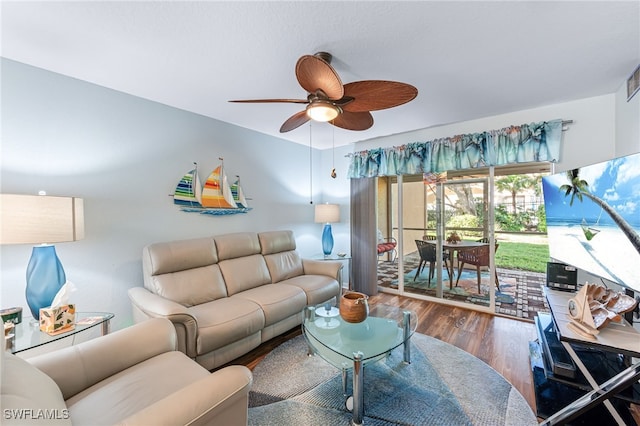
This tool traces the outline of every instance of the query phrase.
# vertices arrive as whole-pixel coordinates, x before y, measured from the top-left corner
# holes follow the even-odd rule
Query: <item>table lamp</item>
[[[325,256],[329,256],[332,251],[334,243],[331,227],[331,223],[339,222],[340,218],[339,205],[326,203],[327,204],[319,204],[315,206],[315,223],[325,223],[322,235],[322,242],[323,252]]]
[[[83,198],[34,195],[0,194],[1,229],[0,244],[37,244],[33,248],[26,272],[26,300],[34,319],[38,320],[40,308],[49,307],[55,296],[66,281],[66,275],[52,243],[75,241],[84,238]]]

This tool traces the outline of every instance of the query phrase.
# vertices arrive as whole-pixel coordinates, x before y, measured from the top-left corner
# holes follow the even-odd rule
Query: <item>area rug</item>
[[[521,394],[498,373],[482,361],[451,345],[425,335],[415,334],[411,340],[411,364],[404,364],[402,347],[396,348],[386,359],[364,366],[364,425],[507,425],[520,426],[537,424],[535,415]],[[352,415],[345,407],[340,371],[319,357],[307,355],[307,345],[302,335],[282,344],[268,355],[253,371],[254,379],[249,399],[249,425],[257,426],[302,424],[311,426],[349,425]],[[349,380],[349,395],[351,392],[351,380]]]
[[[498,275],[500,283],[500,291],[496,293],[496,301],[495,312],[501,314],[533,322],[538,312],[549,312],[542,290],[546,283],[546,274],[508,269],[498,268]],[[461,289],[448,290],[449,284],[447,274],[444,269],[442,275],[445,279],[444,298],[485,306],[489,305],[488,291],[489,287],[488,274],[482,275],[482,296],[477,293],[477,280],[475,270],[466,270],[457,287],[468,288],[468,292],[463,294],[456,294]],[[416,252],[403,256],[405,272],[405,284],[407,292],[426,295],[435,297],[435,290],[433,286],[433,279],[431,286],[425,285],[428,281],[428,264],[417,279],[418,284],[413,284],[413,278],[419,262],[419,256]],[[398,289],[398,266],[396,262],[378,262],[378,287]],[[493,290],[497,290],[494,285]]]
[[[495,282],[490,281],[488,271],[481,271],[481,280],[480,293],[478,293],[477,276],[477,272],[474,270],[463,269],[459,279],[457,269],[454,274],[453,286],[450,286],[450,280],[447,272],[443,269],[442,273],[444,297],[479,304],[484,304],[489,305],[489,294],[490,288],[495,291],[496,302],[512,304],[515,299],[516,282],[515,278],[499,277],[500,290],[496,289]],[[429,267],[428,265],[423,268],[420,274],[416,277],[417,267],[406,273],[404,279],[405,287],[415,289],[422,290],[428,294],[430,290],[435,296],[436,284],[436,278],[429,279]],[[397,280],[391,284],[397,284]]]

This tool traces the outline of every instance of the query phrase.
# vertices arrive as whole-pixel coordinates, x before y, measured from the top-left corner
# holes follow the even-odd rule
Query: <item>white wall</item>
[[[627,86],[626,80],[615,94],[616,130],[616,148],[615,157],[620,157],[640,152],[640,92],[636,92],[635,96],[631,100],[627,101]]]
[[[309,148],[180,110],[46,71],[2,59],[2,99],[1,192],[35,194],[42,189],[50,195],[79,196],[85,199],[86,239],[77,242],[56,244],[56,248],[68,277],[78,288],[73,300],[81,311],[109,311],[115,313],[114,330],[130,324],[132,318],[126,289],[142,284],[140,256],[143,246],[152,242],[233,232],[290,229],[294,231],[300,252],[307,257],[321,253],[320,237],[323,225],[313,223],[313,208],[310,204]],[[202,179],[218,164],[218,157],[223,157],[230,180],[239,174],[253,210],[247,214],[212,216],[180,212],[170,197],[179,179],[197,161]],[[24,315],[29,314],[24,297],[25,273],[31,250],[29,245],[0,246],[1,275],[0,307],[22,306]],[[319,186],[322,153],[314,151],[314,202],[324,201]],[[343,173],[339,186],[349,187]],[[337,225],[342,246],[346,237]]]

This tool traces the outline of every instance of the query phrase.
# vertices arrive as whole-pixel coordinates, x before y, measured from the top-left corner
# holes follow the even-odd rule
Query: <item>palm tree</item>
[[[602,208],[611,218],[629,240],[635,249],[640,253],[640,236],[626,221],[620,214],[603,200],[589,192],[588,188],[589,184],[580,178],[579,173],[580,169],[574,169],[566,172],[567,178],[571,183],[560,186],[559,190],[565,192],[565,197],[571,194],[570,207],[576,197],[581,203],[584,195]]]
[[[518,193],[524,189],[535,187],[536,182],[535,178],[530,177],[526,175],[510,175],[498,179],[495,181],[495,185],[498,190],[508,192],[511,194],[512,204],[512,212],[515,216],[516,212],[516,197]]]

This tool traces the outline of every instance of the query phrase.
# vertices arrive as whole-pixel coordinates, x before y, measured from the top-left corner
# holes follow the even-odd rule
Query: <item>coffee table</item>
[[[381,360],[397,347],[404,345],[403,361],[410,363],[410,348],[409,341],[417,326],[417,315],[413,311],[383,304],[378,304],[372,307],[366,320],[360,323],[348,323],[340,317],[338,308],[324,305],[307,307],[304,311],[302,330],[311,351],[319,355],[329,363],[342,370],[343,390],[346,396],[346,387],[348,370],[353,369],[353,396],[347,398],[346,405],[353,412],[352,424],[362,426],[364,411],[363,388],[364,384],[363,365]]]

